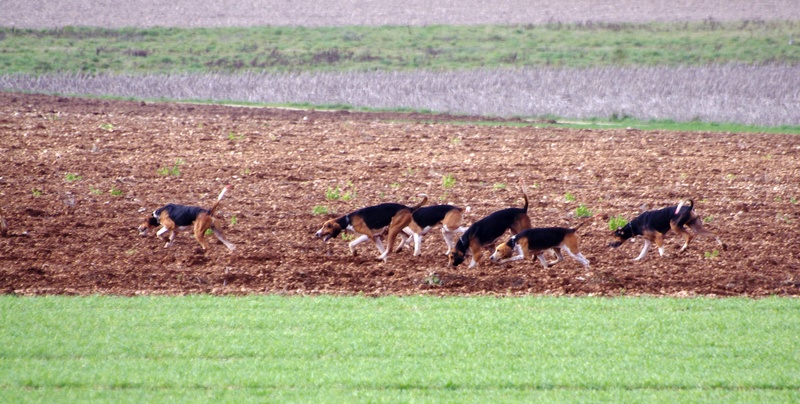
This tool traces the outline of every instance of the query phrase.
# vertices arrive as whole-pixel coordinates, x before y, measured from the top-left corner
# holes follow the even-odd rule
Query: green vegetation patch
[[[291,297],[269,296],[235,297],[28,297],[0,296],[0,392],[6,401],[116,401],[120,399],[142,401],[238,401],[249,398],[264,401],[538,401],[746,401],[797,402],[800,397],[800,338],[800,299],[767,299],[577,298],[533,297],[516,298],[352,297]]]
[[[529,126],[551,128],[596,129],[629,129],[646,131],[653,130],[662,130],[686,132],[749,133],[796,134],[800,134],[800,126],[791,125],[767,126],[748,125],[733,123],[706,122],[697,120],[682,122],[671,120],[641,120],[627,117],[623,120],[606,120],[598,118],[587,120],[565,119],[559,117],[549,116],[545,119],[522,119],[518,121],[498,121],[494,120],[478,121],[449,121],[450,124],[465,125],[525,127]],[[370,110],[363,107],[361,110]]]
[[[190,72],[398,70],[419,69],[445,70],[479,68],[546,66],[576,67],[642,65],[695,65],[737,63],[764,63],[795,64],[800,61],[800,40],[800,22],[752,21],[722,23],[713,20],[694,23],[664,23],[630,24],[603,23],[493,26],[359,27],[334,27],[312,28],[298,27],[109,29],[78,27],[44,30],[0,28],[0,73],[35,73],[72,72],[93,74],[102,73],[167,73]]]

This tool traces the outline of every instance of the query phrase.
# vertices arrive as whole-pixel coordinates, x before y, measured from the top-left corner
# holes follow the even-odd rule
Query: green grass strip
[[[736,63],[764,63],[797,64],[800,60],[800,32],[800,21],[768,21],[720,22],[710,21],[693,23],[512,25],[508,26],[344,27],[305,28],[301,27],[208,28],[188,29],[171,28],[125,29],[107,29],[83,27],[43,30],[0,28],[0,73],[30,73],[75,72],[91,74],[104,73],[166,73],[189,72],[405,70],[422,69],[440,70],[535,66],[587,67],[594,66],[667,65],[698,65]]]
[[[745,401],[798,402],[800,391],[800,299],[553,298],[549,297],[499,298],[365,297],[210,297],[1,297],[0,302],[0,395],[5,402],[116,401],[301,401],[305,402],[402,401],[470,402],[505,401]]]

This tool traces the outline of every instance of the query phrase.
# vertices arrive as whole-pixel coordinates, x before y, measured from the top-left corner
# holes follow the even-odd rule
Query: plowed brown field
[[[30,294],[332,293],[337,294],[525,294],[616,295],[620,294],[754,296],[800,294],[800,244],[798,238],[800,184],[800,137],[788,135],[650,132],[631,130],[575,130],[446,123],[455,117],[287,110],[219,106],[94,100],[0,93],[0,196],[9,234],[0,238],[0,293]],[[574,225],[580,222],[573,214],[582,203],[596,214],[580,231],[583,253],[592,262],[589,271],[570,258],[548,270],[533,262],[494,265],[487,262],[475,269],[446,267],[445,246],[437,229],[424,239],[422,255],[414,258],[408,248],[379,263],[375,247],[366,243],[358,246],[359,256],[350,256],[342,238],[325,244],[313,236],[321,223],[335,215],[311,213],[319,206],[341,215],[362,206],[391,201],[414,204],[420,191],[430,195],[432,202],[469,206],[468,224],[495,210],[521,204],[520,175],[529,187],[533,226]],[[698,212],[729,246],[723,252],[713,239],[697,238],[683,254],[676,253],[681,241],[674,233],[668,237],[667,258],[660,258],[654,248],[643,262],[632,262],[643,244],[639,240],[611,250],[608,217],[620,215],[630,219],[641,211],[675,204],[680,198],[693,198]],[[207,254],[184,232],[169,250],[155,237],[138,237],[136,227],[143,216],[167,202],[209,206],[226,183],[235,186],[222,202],[220,223],[237,250],[231,253],[213,238]],[[340,200],[326,200],[326,192],[340,188]],[[446,174],[456,179],[452,188],[442,186]]]

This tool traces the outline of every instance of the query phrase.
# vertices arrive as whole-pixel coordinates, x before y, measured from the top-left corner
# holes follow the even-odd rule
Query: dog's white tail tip
[[[231,187],[230,183],[229,185],[225,186],[221,192],[218,197],[218,200],[221,200],[226,193]]]
[[[675,212],[676,215],[679,214],[680,211],[684,204],[684,202],[682,199],[677,206]]]

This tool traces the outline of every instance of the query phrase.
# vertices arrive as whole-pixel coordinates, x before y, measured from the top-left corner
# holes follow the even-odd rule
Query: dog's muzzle
[[[322,238],[324,242],[327,242],[332,236],[331,234],[327,234],[323,235],[322,232],[322,230],[319,231],[315,233],[315,235],[318,238]]]

